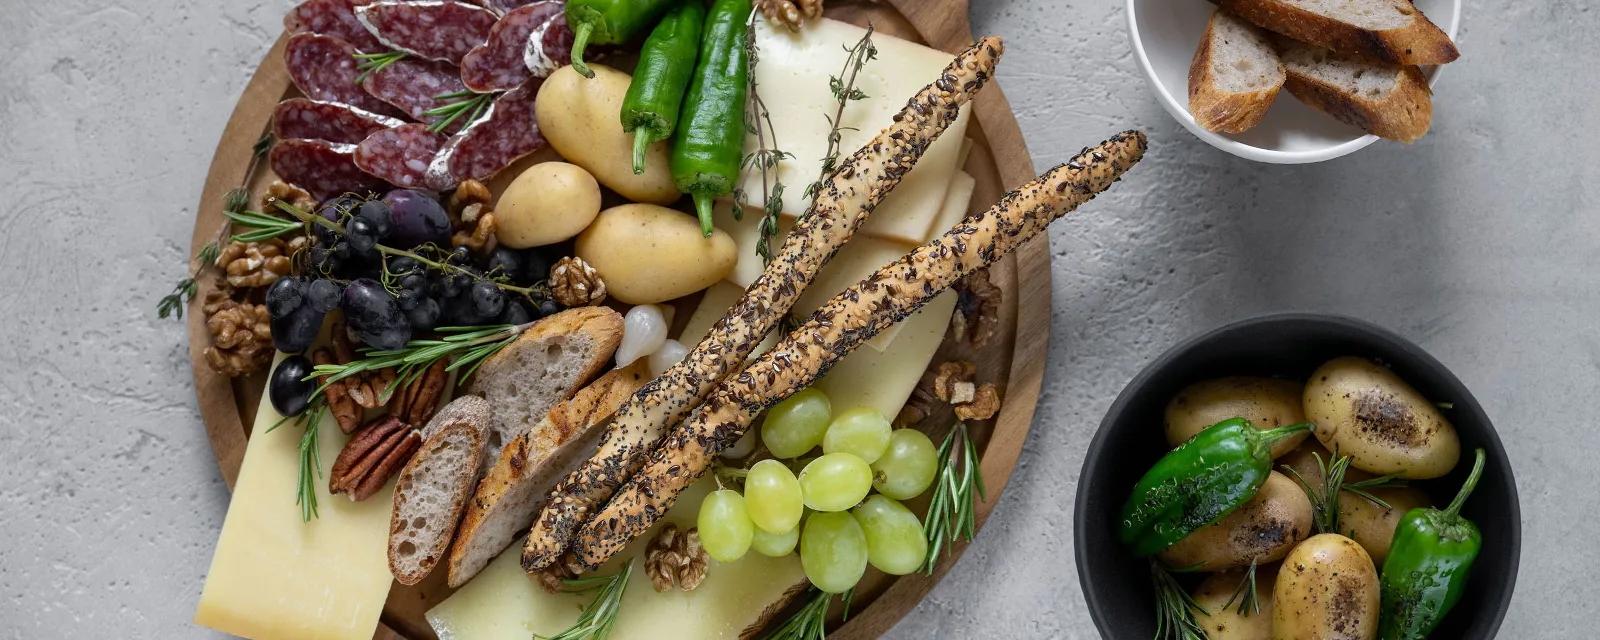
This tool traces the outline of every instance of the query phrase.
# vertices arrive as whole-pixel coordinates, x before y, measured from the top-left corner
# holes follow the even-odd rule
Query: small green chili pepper
[[[700,44],[700,35],[705,16],[705,9],[698,0],[690,0],[669,12],[654,29],[641,48],[640,58],[622,106],[621,119],[624,130],[634,136],[633,173],[643,174],[645,153],[649,144],[670,138],[674,132],[685,93],[696,65]]]
[[[574,34],[572,53],[572,67],[586,77],[593,78],[596,74],[584,63],[583,56],[586,48],[590,43],[603,44],[624,44],[642,33],[679,0],[570,0],[566,6],[565,11],[568,24]]]
[[[1476,458],[1472,471],[1459,493],[1445,510],[1419,508],[1408,511],[1397,525],[1389,554],[1384,563],[1381,580],[1381,606],[1379,637],[1384,640],[1420,640],[1430,635],[1462,595],[1469,571],[1482,546],[1481,533],[1475,524],[1459,515],[1460,509],[1480,479],[1487,458],[1482,448],[1476,450]]]
[[[1258,429],[1244,418],[1232,418],[1207,428],[1160,459],[1139,481],[1122,509],[1119,537],[1139,557],[1149,556],[1175,543],[1197,530],[1218,520],[1247,502],[1268,478],[1272,468],[1271,443],[1311,429],[1313,425],[1308,422],[1265,430]]]
[[[745,23],[752,11],[751,0],[716,0],[708,13],[697,66],[683,106],[683,118],[676,130],[672,153],[672,175],[679,190],[693,196],[704,236],[712,233],[712,203],[714,198],[732,192],[742,164],[745,131],[744,112],[746,104],[748,78]]]

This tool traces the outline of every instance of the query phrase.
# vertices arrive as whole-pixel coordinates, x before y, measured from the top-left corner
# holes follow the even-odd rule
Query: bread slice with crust
[[[1425,78],[1416,67],[1381,64],[1352,56],[1344,56],[1310,45],[1280,39],[1283,50],[1282,58],[1287,74],[1286,89],[1302,102],[1337,119],[1384,138],[1409,143],[1423,136],[1430,129],[1432,112],[1431,93]]]
[[[1241,19],[1218,10],[1210,19],[1190,68],[1188,76],[1189,110],[1197,122],[1207,130],[1240,134],[1258,124],[1273,103],[1284,83],[1285,74],[1277,52],[1265,31]]]
[[[641,359],[628,367],[611,371],[581,390],[572,398],[556,406],[535,427],[513,439],[500,455],[489,473],[481,480],[471,501],[450,554],[448,585],[456,588],[467,582],[510,545],[526,533],[552,486],[589,456],[604,430],[592,428],[615,411],[621,404],[650,378],[646,362]]]
[[[491,422],[488,402],[475,396],[464,396],[453,401],[431,420],[422,432],[425,439],[419,450],[399,474],[393,496],[388,556],[391,573],[402,584],[413,585],[424,579],[445,555],[475,480],[484,451],[483,434]]]
[[[1259,26],[1302,42],[1320,46],[1342,54],[1363,56],[1387,63],[1403,65],[1424,65],[1449,63],[1459,57],[1459,51],[1449,37],[1408,0],[1217,0],[1222,8]]]

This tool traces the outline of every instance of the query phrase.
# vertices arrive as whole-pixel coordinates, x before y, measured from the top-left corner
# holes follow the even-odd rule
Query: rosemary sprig
[[[757,139],[757,148],[742,160],[741,170],[747,171],[758,170],[761,176],[763,216],[758,227],[756,251],[765,266],[772,258],[771,240],[776,237],[783,204],[782,196],[785,186],[779,178],[777,168],[780,161],[795,157],[778,147],[776,128],[771,121],[770,114],[759,93],[756,70],[759,59],[759,48],[756,42],[756,21],[760,11],[753,11],[747,23],[746,49],[747,53],[748,101],[745,111],[745,126],[747,131]],[[742,219],[745,196],[743,189],[734,192],[736,204],[733,211],[736,220]]]
[[[216,262],[220,251],[217,241],[212,241],[203,247],[196,258],[196,264],[190,276],[180,279],[172,292],[158,301],[158,317],[163,319],[173,315],[178,319],[182,319],[185,307],[198,293],[198,277],[203,270]]]
[[[303,430],[298,449],[298,461],[299,467],[296,504],[301,507],[303,521],[307,522],[319,516],[316,488],[319,479],[322,475],[318,435],[322,418],[327,411],[326,396],[319,391],[313,394],[310,402],[306,409],[296,416],[283,418],[269,428],[268,433],[287,423],[291,422]]]
[[[823,640],[826,636],[827,615],[833,595],[812,587],[808,592],[804,605],[781,625],[763,636],[763,640]],[[842,593],[843,617],[847,621],[854,589]]]
[[[1260,608],[1256,577],[1257,562],[1258,558],[1252,558],[1251,564],[1230,598],[1221,606],[1224,611],[1238,599],[1239,605],[1235,612],[1242,617],[1248,617],[1253,614],[1260,614]]]
[[[533,636],[545,640],[604,640],[610,637],[633,567],[633,562],[629,561],[618,574],[563,581],[567,591],[577,593],[599,590],[594,600],[572,626],[552,636]]]
[[[1348,491],[1386,509],[1390,508],[1389,504],[1370,493],[1368,489],[1406,486],[1405,481],[1390,475],[1353,482],[1345,482],[1345,476],[1353,460],[1353,456],[1340,456],[1336,447],[1330,454],[1331,463],[1326,461],[1316,451],[1312,454],[1324,482],[1320,491],[1315,488],[1295,469],[1287,465],[1282,465],[1302,486],[1310,499],[1313,509],[1314,525],[1318,533],[1342,533],[1339,522],[1340,513],[1338,498],[1340,491]]]
[[[377,53],[357,53],[353,56],[358,60],[357,69],[362,72],[356,79],[357,84],[361,83],[371,75],[407,57],[406,53],[398,51],[389,51]]]
[[[469,90],[434,95],[435,100],[452,102],[425,111],[422,115],[443,118],[426,127],[429,132],[440,133],[465,114],[469,114],[462,123],[463,130],[477,120],[496,95],[492,93],[479,93]]]
[[[928,551],[923,570],[928,576],[932,574],[943,552],[947,556],[951,547],[960,537],[970,542],[975,534],[975,505],[977,500],[986,500],[986,493],[978,461],[976,445],[972,440],[965,424],[957,422],[938,449],[939,465],[933,485],[934,490],[923,526],[924,534],[928,542]],[[958,433],[961,447],[956,449]]]
[[[1202,606],[1198,604],[1161,562],[1152,558],[1149,563],[1157,601],[1157,628],[1154,640],[1205,640],[1206,634],[1194,616],[1194,611],[1199,611],[1204,615],[1210,615]]]
[[[445,371],[462,371],[457,377],[457,385],[463,384],[487,358],[514,341],[535,322],[522,324],[460,327],[441,327],[434,330],[442,336],[438,339],[413,339],[400,349],[386,350],[363,347],[360,352],[366,357],[344,364],[323,364],[315,366],[307,380],[326,376],[317,390],[319,394],[334,382],[367,371],[396,368],[396,378],[381,395],[388,395],[401,386],[413,381],[439,360],[447,358],[453,359]]]
[[[830,91],[838,102],[838,108],[833,116],[827,117],[830,125],[827,153],[822,160],[821,170],[817,180],[809,185],[803,196],[814,203],[824,181],[836,171],[841,149],[842,131],[850,128],[841,126],[845,109],[849,102],[862,100],[870,97],[856,86],[857,77],[866,64],[877,57],[878,52],[871,40],[875,27],[869,23],[863,36],[856,44],[848,48],[847,58],[839,76],[830,76]]]
[[[286,219],[259,212],[240,210],[224,211],[225,216],[238,226],[243,226],[253,229],[247,232],[231,235],[230,242],[259,242],[304,229],[305,225],[300,221]]]

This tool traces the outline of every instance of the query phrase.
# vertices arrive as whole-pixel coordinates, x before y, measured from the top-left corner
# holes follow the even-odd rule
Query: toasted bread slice
[[[490,424],[490,408],[486,401],[475,396],[463,396],[450,403],[424,428],[425,439],[418,452],[399,474],[393,498],[388,554],[391,572],[401,584],[416,584],[426,577],[446,552],[471,490],[484,452],[483,434]]]
[[[1430,128],[1432,107],[1430,90],[1422,73],[1414,66],[1398,66],[1376,63],[1353,56],[1344,56],[1310,45],[1280,39],[1287,78],[1285,85],[1288,91],[1304,103],[1337,119],[1384,138],[1409,143],[1423,136]]]
[[[531,327],[516,340],[485,361],[474,376],[469,393],[484,397],[493,406],[493,422],[485,436],[486,454],[478,477],[486,474],[509,442],[526,433],[559,403],[569,398],[605,366],[620,342],[624,324],[620,313],[605,307],[578,307],[548,316]]]
[[[1408,0],[1217,0],[1222,8],[1262,27],[1302,42],[1317,45],[1342,54],[1363,56],[1397,65],[1445,64],[1459,58],[1459,51],[1447,35]]]
[[[616,410],[629,396],[649,379],[647,364],[641,359],[629,367],[611,371],[554,408],[531,431],[521,434],[508,445],[476,489],[450,554],[448,585],[457,587],[467,582],[517,539],[525,534],[551,488],[590,454],[604,429],[591,428]]]
[[[1207,130],[1231,133],[1240,133],[1254,127],[1265,115],[1284,84],[1285,73],[1277,52],[1265,31],[1241,19],[1219,10],[1210,19],[1190,68],[1188,76],[1189,110],[1198,123]]]

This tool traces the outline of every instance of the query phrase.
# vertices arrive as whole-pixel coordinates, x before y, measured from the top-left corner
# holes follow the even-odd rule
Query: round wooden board
[[[982,351],[947,338],[934,362],[965,358],[978,364],[978,380],[997,382],[1002,392],[1002,410],[994,420],[970,425],[982,452],[981,470],[989,493],[975,511],[980,530],[1008,481],[1029,430],[1040,388],[1049,328],[1050,261],[1046,237],[1041,236],[990,268],[991,280],[1004,291],[999,332]],[[222,204],[224,194],[250,176],[252,146],[269,127],[273,109],[280,100],[296,94],[281,60],[286,36],[270,50],[238,102],[215,153],[202,194],[192,240],[191,255],[215,238],[223,223]],[[216,373],[204,362],[203,351],[211,343],[199,302],[212,284],[208,280],[188,310],[191,360],[200,409],[220,469],[230,488],[236,479],[264,383],[264,374],[236,381]],[[975,142],[964,169],[977,179],[970,207],[980,211],[998,200],[1007,190],[1031,180],[1036,174],[1015,118],[997,83],[990,83],[974,101],[968,134]],[[973,41],[968,18],[968,0],[889,0],[884,4],[844,4],[828,8],[828,16],[861,25],[871,21],[879,31],[956,53]],[[917,574],[896,579],[871,572],[859,587],[850,619],[829,636],[835,639],[876,638],[909,612],[953,565],[967,544],[956,544],[932,576]],[[376,638],[420,640],[435,638],[422,613],[450,595],[440,580],[428,580],[415,587],[393,586]],[[936,437],[944,434],[953,416],[945,415],[932,417],[923,427]],[[271,179],[270,170],[252,174],[252,186],[257,195]]]

